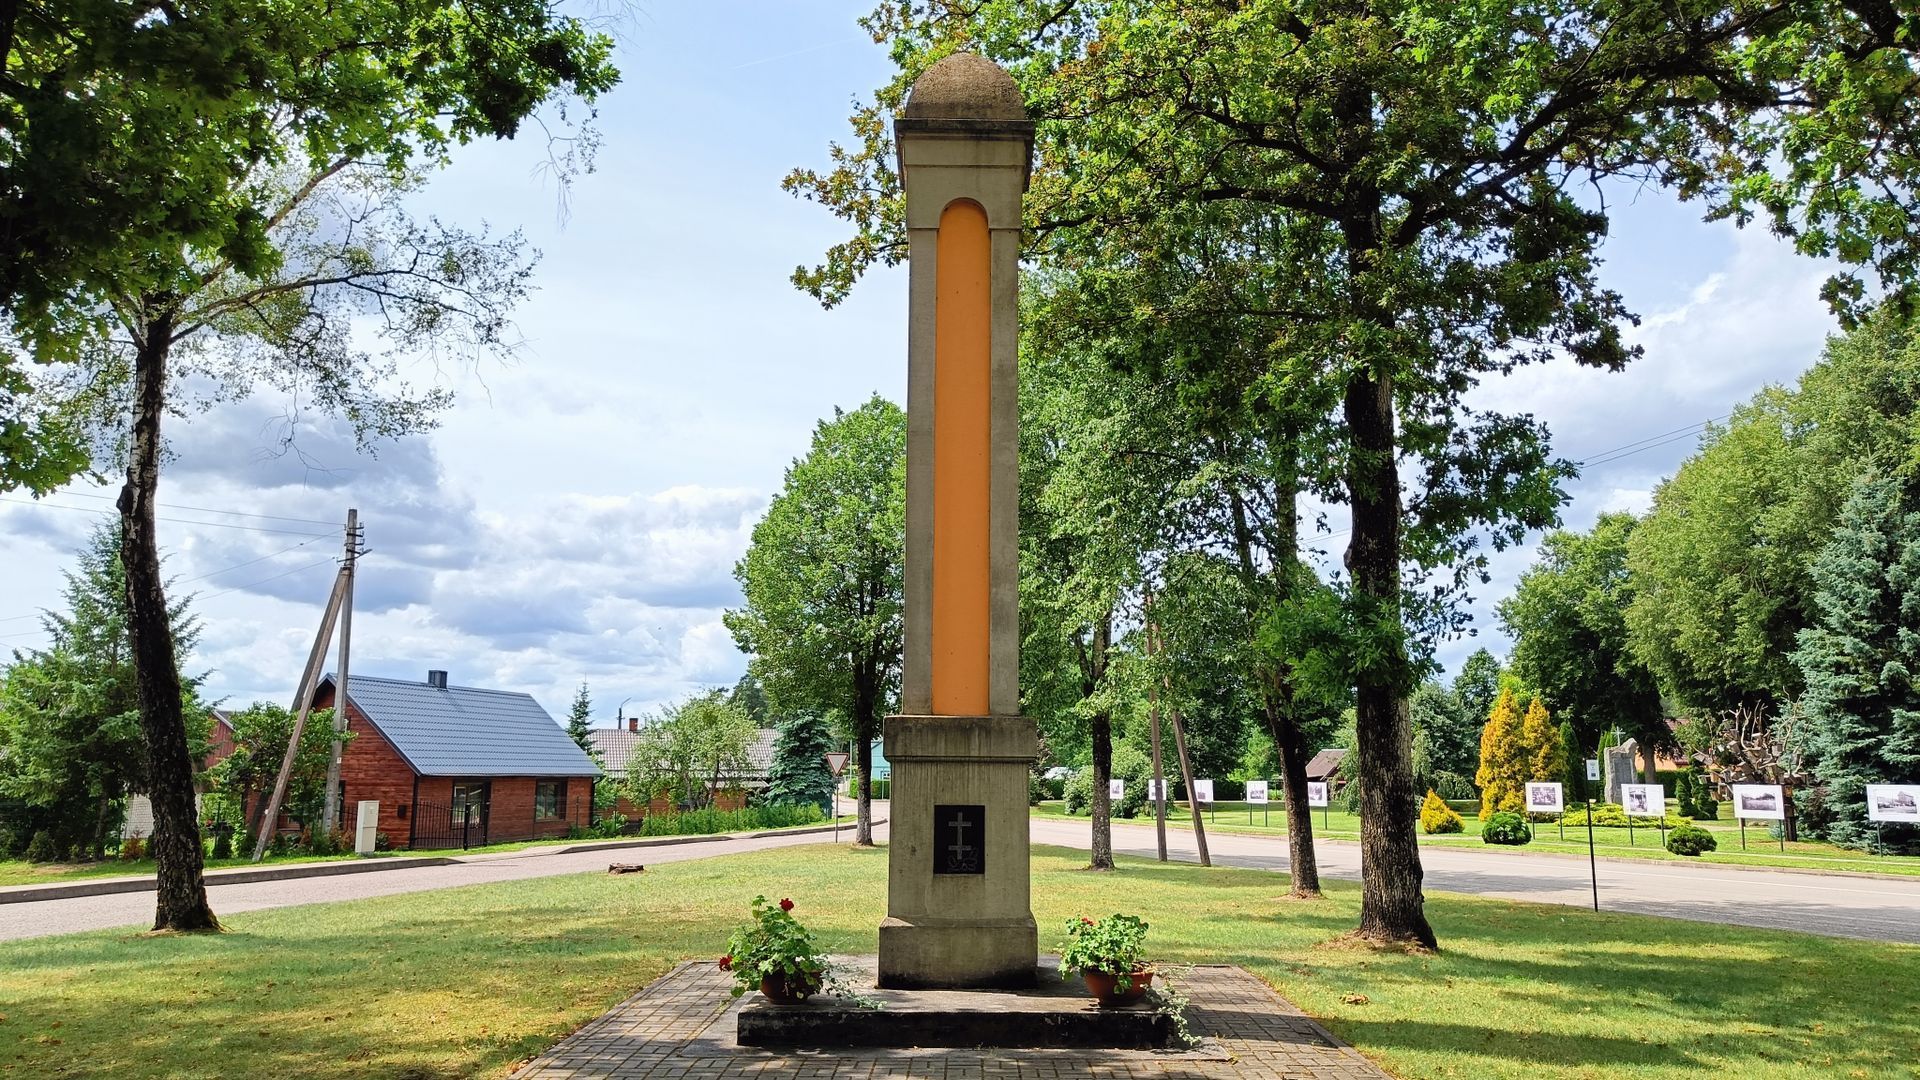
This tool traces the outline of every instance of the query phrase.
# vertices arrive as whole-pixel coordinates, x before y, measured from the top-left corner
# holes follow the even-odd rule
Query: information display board
[[[1116,802],[1120,801],[1124,797],[1125,781],[1119,778],[1110,779],[1109,788],[1110,800]]]
[[[1263,780],[1249,780],[1246,784],[1245,800],[1250,804],[1263,805],[1269,802],[1268,789],[1268,782]]]
[[[1308,782],[1307,787],[1307,798],[1309,807],[1329,807],[1329,785],[1325,782]]]
[[[1197,779],[1193,782],[1195,799],[1202,805],[1212,805],[1214,801],[1213,781],[1209,779]]]
[[[1563,786],[1557,782],[1527,782],[1526,787],[1526,808],[1529,813],[1543,814],[1564,812]]]
[[[1622,784],[1621,788],[1622,792],[1622,803],[1625,814],[1630,817],[1665,817],[1665,801],[1664,788],[1658,784]]]
[[[1733,807],[1736,818],[1751,820],[1785,820],[1786,814],[1784,789],[1777,785],[1745,785],[1737,784],[1731,786]]]
[[[1890,784],[1884,785],[1870,784],[1865,786],[1869,821],[1892,823],[1920,823],[1920,784]]]

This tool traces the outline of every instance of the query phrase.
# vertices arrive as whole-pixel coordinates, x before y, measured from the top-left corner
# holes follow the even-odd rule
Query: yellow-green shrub
[[[1423,802],[1420,818],[1423,831],[1428,834],[1459,833],[1464,830],[1463,818],[1433,790],[1429,790]]]

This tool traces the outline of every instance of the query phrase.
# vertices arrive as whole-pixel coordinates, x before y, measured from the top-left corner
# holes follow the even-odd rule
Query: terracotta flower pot
[[[1129,976],[1130,987],[1123,991],[1119,989],[1119,973],[1101,971],[1085,970],[1082,974],[1088,988],[1098,1004],[1103,1007],[1113,1007],[1137,1002],[1145,995],[1153,976],[1150,968],[1143,966],[1134,969]]]
[[[775,973],[763,976],[760,983],[760,992],[769,1000],[777,1004],[787,1005],[800,1003],[820,989],[819,977],[804,976],[790,979],[785,973]]]

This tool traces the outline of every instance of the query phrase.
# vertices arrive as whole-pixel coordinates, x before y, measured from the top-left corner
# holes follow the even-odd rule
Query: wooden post
[[[264,857],[283,802],[319,676],[346,587],[346,572],[344,567],[337,575],[301,681],[295,706],[296,718],[272,794],[262,817],[252,861],[259,862]]]
[[[1199,859],[1201,866],[1211,866],[1203,819],[1198,803],[1194,796],[1192,772],[1189,757],[1185,746],[1183,730],[1177,709],[1169,707],[1167,714],[1173,730],[1184,783],[1188,792],[1191,814],[1193,822]]]
[[[331,836],[340,826],[340,779],[344,741],[348,723],[347,705],[354,581],[357,557],[360,553],[360,529],[357,518],[357,509],[349,508],[346,521],[344,558],[342,570],[346,586],[339,617],[340,631],[333,727],[335,735],[330,751],[324,798],[323,828]]]
[[[1166,787],[1163,763],[1160,709],[1157,689],[1150,681],[1148,687],[1150,706],[1150,735],[1153,775],[1158,861],[1168,861],[1166,829]],[[1153,633],[1149,630],[1149,647],[1152,647]],[[1150,593],[1147,604],[1151,604]]]

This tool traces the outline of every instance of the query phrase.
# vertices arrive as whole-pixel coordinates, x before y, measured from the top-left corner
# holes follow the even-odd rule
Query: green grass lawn
[[[715,957],[754,893],[791,897],[830,950],[871,953],[884,906],[885,851],[805,846],[654,867],[636,876],[579,875],[231,916],[228,934],[157,938],[112,931],[0,944],[0,1077],[393,1077],[411,1080],[500,1075],[686,957]],[[1357,921],[1358,887],[1334,882],[1324,902],[1287,901],[1279,874],[1125,859],[1116,874],[1087,873],[1081,853],[1046,847],[1035,851],[1033,896],[1045,946],[1068,917],[1132,910],[1151,921],[1150,946],[1161,961],[1231,962],[1249,967],[1398,1076],[1567,1080],[1920,1078],[1920,949],[1441,894],[1427,905],[1445,951],[1433,956],[1355,949],[1339,939]]]
[[[1719,820],[1696,822],[1714,834],[1719,846],[1715,852],[1692,858],[1673,855],[1662,847],[1661,833],[1655,828],[1636,828],[1630,838],[1627,828],[1595,828],[1595,849],[1600,855],[1655,860],[1882,873],[1920,876],[1920,858],[1863,853],[1816,842],[1788,842],[1783,853],[1779,842],[1769,837],[1762,823],[1747,826],[1747,850],[1742,852],[1738,821]],[[1472,812],[1462,812],[1465,831],[1459,834],[1421,835],[1421,843],[1432,846],[1463,846],[1478,850],[1515,854],[1546,852],[1587,855],[1588,844],[1585,826],[1565,825],[1564,832],[1552,823],[1535,823],[1535,841],[1520,848],[1486,844],[1480,838],[1481,823]],[[1274,804],[1264,816],[1258,806],[1249,815],[1246,803],[1221,803],[1207,817],[1208,829],[1232,833],[1285,836],[1284,809]],[[1359,816],[1339,810],[1314,809],[1314,836],[1356,842],[1359,837]],[[1192,828],[1188,810],[1169,804],[1168,827]],[[1061,801],[1047,801],[1032,809],[1035,816],[1068,817]],[[1118,820],[1123,824],[1152,827],[1151,806],[1140,817]]]

